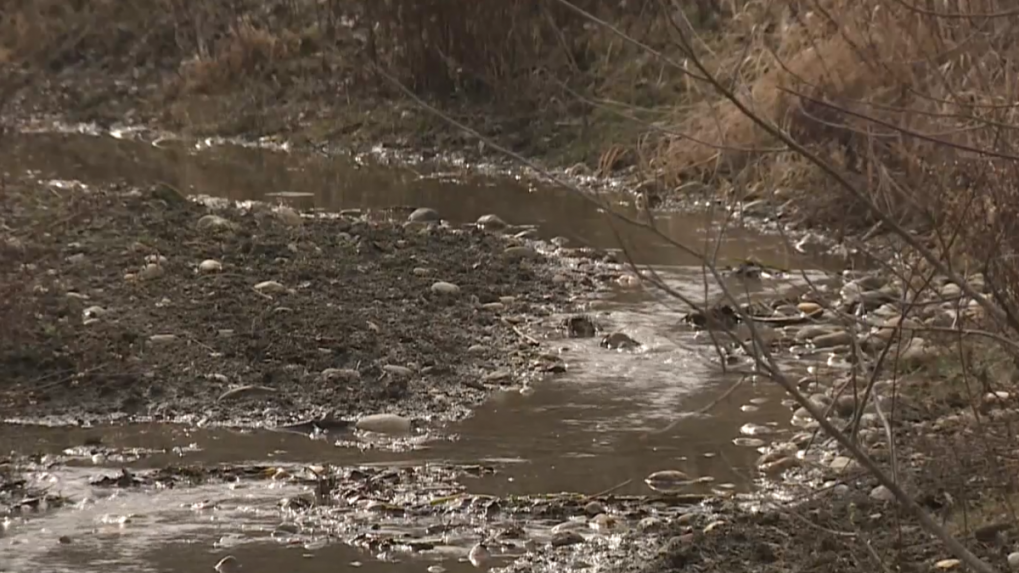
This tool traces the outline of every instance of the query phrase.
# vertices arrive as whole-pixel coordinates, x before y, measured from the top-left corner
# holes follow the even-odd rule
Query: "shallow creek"
[[[43,453],[33,477],[78,503],[58,510],[40,507],[0,527],[0,571],[204,571],[231,553],[250,571],[334,571],[348,564],[376,572],[474,570],[465,557],[478,535],[438,535],[450,515],[366,516],[356,506],[342,515],[304,515],[299,529],[279,506],[281,500],[307,494],[309,482],[274,479],[279,467],[297,475],[305,466],[413,468],[422,491],[517,496],[565,492],[592,494],[611,489],[619,496],[652,494],[643,477],[660,470],[674,469],[714,481],[689,486],[689,492],[751,491],[760,486],[752,470],[762,444],[793,434],[788,406],[775,385],[748,380],[702,415],[741,376],[721,372],[711,347],[680,324],[683,307],[647,289],[611,287],[591,296],[590,313],[609,331],[622,331],[645,345],[639,353],[601,349],[596,338],[568,339],[550,329],[545,344],[561,351],[570,368],[566,374],[542,381],[530,395],[513,390],[498,393],[465,423],[401,442],[354,433],[319,437],[281,431],[152,425],[74,428],[11,424],[0,427],[0,452]],[[492,212],[513,224],[534,224],[542,238],[565,237],[573,245],[613,249],[619,244],[603,212],[575,195],[506,176],[482,176],[422,167],[388,167],[348,158],[230,145],[172,141],[152,142],[68,133],[40,133],[16,137],[0,167],[11,174],[29,171],[42,180],[142,184],[162,180],[190,193],[270,201],[284,200],[296,207],[332,210],[428,206],[454,223],[467,223]],[[119,490],[88,485],[98,473],[115,477],[123,467],[138,472],[174,464],[269,468],[250,479],[207,480],[203,485]],[[620,234],[638,263],[654,265],[670,285],[695,298],[703,297],[703,276],[693,260],[649,233],[622,228]],[[720,244],[722,258],[734,264],[750,256],[792,270],[819,268],[824,261],[806,259],[778,238],[735,229]],[[706,215],[662,214],[658,226],[675,240],[701,244],[715,235]],[[353,543],[382,528],[428,543],[427,550],[398,551],[396,547]],[[522,544],[507,543],[484,567],[504,565],[525,550]],[[506,520],[539,529],[540,521],[523,519],[505,507]],[[497,525],[474,523],[481,532],[502,528]]]

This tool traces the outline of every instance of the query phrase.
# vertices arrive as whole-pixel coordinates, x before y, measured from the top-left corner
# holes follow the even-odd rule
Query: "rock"
[[[838,331],[825,334],[812,338],[813,345],[817,348],[830,348],[852,344],[853,339],[852,335],[845,331]]]
[[[429,269],[421,267],[415,267],[411,272],[416,276],[428,276],[431,272]]]
[[[382,413],[384,414],[375,414],[362,417],[355,424],[355,428],[364,431],[387,434],[406,434],[411,432],[412,428],[412,420],[395,414]]]
[[[947,559],[941,560],[935,563],[934,567],[939,570],[949,570],[959,568],[961,564],[961,561],[953,558],[954,559]]]
[[[263,386],[251,385],[244,385],[228,390],[219,396],[218,401],[225,401],[253,395],[262,395],[275,394],[276,390],[275,389]]]
[[[818,337],[833,333],[832,327],[819,325],[810,325],[812,326],[807,326],[797,331],[795,335],[795,339],[800,342],[811,340]]]
[[[617,332],[605,336],[602,340],[600,344],[602,347],[610,349],[620,349],[622,350],[633,349],[641,346],[641,344],[622,332]]]
[[[758,465],[758,469],[762,474],[770,476],[777,476],[788,470],[798,467],[801,463],[799,459],[791,455],[788,455],[784,457]]]
[[[592,529],[599,531],[608,531],[618,527],[618,520],[614,517],[605,513],[601,513],[592,518],[588,525]]]
[[[937,358],[938,354],[935,347],[926,344],[926,340],[919,338],[914,338],[906,344],[899,348],[899,352],[897,357],[900,365],[907,368],[919,367]],[[895,356],[893,348],[891,356]]]
[[[892,491],[884,485],[880,485],[871,490],[869,497],[877,501],[886,502],[891,502],[895,501],[895,497]]]
[[[107,310],[100,306],[89,306],[82,311],[82,315],[84,319],[97,319],[107,314]]]
[[[843,456],[837,456],[829,463],[829,467],[836,472],[840,473],[855,469],[856,464],[854,460],[851,458]]]
[[[662,470],[651,474],[645,478],[645,482],[651,489],[659,491],[667,491],[685,486],[694,482],[690,477],[682,471],[676,470]]]
[[[582,315],[568,317],[564,322],[567,331],[567,335],[571,338],[590,338],[595,336],[597,331],[596,325],[590,317]]]
[[[554,534],[550,542],[551,546],[555,548],[579,544],[585,541],[584,537],[577,532],[569,530],[571,531],[561,531]]]
[[[216,272],[222,271],[223,267],[222,263],[216,260],[211,259],[207,259],[202,261],[198,266],[198,271],[207,273]]]
[[[482,304],[480,308],[485,311],[498,312],[505,310],[505,305],[500,302],[492,302],[488,303]]]
[[[528,260],[534,259],[538,257],[538,253],[533,248],[526,246],[512,246],[505,249],[503,253],[506,258],[511,261]]]
[[[532,228],[530,229],[526,229],[515,234],[513,237],[517,239],[536,239],[539,237],[539,233],[537,229]]]
[[[601,502],[597,501],[592,501],[584,506],[584,511],[587,515],[594,516],[601,514],[605,512],[605,507]]]
[[[431,285],[430,289],[433,293],[443,295],[452,296],[459,295],[461,291],[460,287],[452,283],[441,281],[439,281]]]
[[[300,214],[292,208],[287,206],[281,206],[277,208],[276,213],[277,218],[285,224],[292,227],[298,227],[303,225],[303,220]]]
[[[948,299],[959,298],[962,294],[962,290],[957,284],[953,283],[947,283],[941,287],[939,293],[942,298]]]
[[[239,573],[241,569],[239,561],[230,554],[219,561],[214,568],[217,573]]]
[[[407,367],[398,365],[387,364],[387,365],[382,366],[382,370],[387,373],[395,376],[407,378],[413,375],[413,370]]]
[[[165,270],[163,266],[155,263],[150,263],[145,265],[137,275],[141,280],[154,280],[164,276],[165,274]]]
[[[491,555],[490,551],[484,543],[477,543],[470,551],[468,555],[468,560],[474,567],[479,567],[485,563],[490,559]]]
[[[202,231],[226,229],[231,229],[236,228],[234,224],[226,219],[217,215],[209,214],[200,218],[197,223],[198,230]]]
[[[798,311],[809,315],[822,310],[821,305],[811,302],[803,302],[798,304],[796,308]]]
[[[319,373],[322,380],[329,381],[337,380],[344,381],[353,381],[360,378],[360,374],[357,370],[341,368],[326,368]]]
[[[774,433],[774,429],[763,425],[752,423],[747,423],[740,427],[740,433],[747,436],[760,435],[769,435]]]
[[[485,354],[490,349],[486,346],[480,344],[476,344],[471,346],[466,351],[471,354]]]
[[[176,341],[177,340],[177,336],[173,334],[158,334],[150,336],[150,342],[154,344],[164,344]]]
[[[512,372],[508,370],[499,370],[487,374],[482,378],[482,382],[488,384],[503,383],[512,380]]]
[[[509,225],[499,217],[493,214],[487,214],[478,218],[476,225],[484,230],[499,231],[506,229]]]
[[[834,409],[837,415],[843,417],[847,417],[851,416],[855,413],[856,409],[857,398],[852,395],[843,395],[836,398]]]
[[[255,290],[264,294],[277,294],[286,292],[286,288],[280,283],[276,281],[263,281],[253,286]]]
[[[766,442],[759,438],[739,437],[734,439],[733,440],[733,444],[742,447],[747,447],[756,448],[764,446]]]
[[[424,207],[414,210],[408,217],[408,221],[421,223],[438,222],[442,219],[436,210],[429,208]]]
[[[1008,554],[1007,558],[1007,562],[1011,570],[1019,570],[1019,552],[1013,552]]]

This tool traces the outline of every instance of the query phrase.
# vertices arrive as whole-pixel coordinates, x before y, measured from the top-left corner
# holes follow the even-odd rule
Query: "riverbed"
[[[755,470],[755,462],[773,441],[784,441],[797,432],[781,389],[742,370],[721,368],[709,340],[682,325],[689,308],[648,285],[617,278],[631,275],[618,264],[576,296],[566,308],[523,322],[518,330],[560,360],[566,371],[495,389],[468,415],[434,419],[413,436],[393,438],[358,431],[318,433],[204,423],[200,417],[158,423],[150,421],[43,425],[23,416],[0,428],[0,451],[32,456],[24,463],[30,482],[63,500],[58,503],[31,501],[5,521],[0,537],[1,571],[149,571],[205,571],[230,554],[250,571],[327,571],[344,564],[375,572],[462,570],[508,565],[525,553],[584,543],[609,551],[619,537],[653,529],[653,520],[706,511],[697,498],[752,493],[771,486]],[[382,164],[367,157],[288,151],[286,147],[69,130],[16,135],[1,166],[12,176],[28,176],[54,188],[166,184],[187,194],[286,205],[301,210],[404,220],[415,208],[432,208],[453,227],[469,225],[488,214],[531,232],[527,240],[623,259],[620,242],[638,265],[650,265],[669,286],[694,299],[716,296],[697,260],[667,242],[703,245],[719,237],[720,209],[655,215],[662,236],[612,221],[604,211],[613,208],[639,220],[630,195],[604,190],[597,204],[570,191],[511,174],[486,174],[464,167],[429,164]],[[751,258],[788,271],[782,284],[826,276],[838,263],[804,255],[779,236],[736,227],[726,231],[718,245],[719,261],[733,266]],[[559,325],[579,312],[591,317],[602,332],[622,332],[640,344],[637,350],[607,349],[595,338],[570,338]],[[694,479],[679,498],[658,499],[643,479],[662,470],[680,470]],[[818,376],[843,367],[822,355],[796,362],[793,370]],[[472,565],[467,552],[483,540],[493,557]],[[157,474],[173,466],[219,471],[195,480],[196,471]],[[303,502],[324,483],[330,501]],[[587,522],[598,515],[616,516],[601,529]],[[554,541],[573,529],[583,532],[568,545]],[[753,282],[751,289],[778,288],[766,280]]]

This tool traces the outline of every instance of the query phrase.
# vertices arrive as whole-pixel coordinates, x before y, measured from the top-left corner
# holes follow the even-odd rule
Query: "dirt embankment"
[[[87,191],[29,185],[8,187],[3,196],[2,234],[5,329],[0,342],[0,413],[8,417],[63,416],[88,419],[118,413],[171,419],[182,416],[210,421],[270,424],[334,412],[341,417],[385,411],[420,417],[460,418],[493,387],[518,383],[550,366],[510,323],[525,315],[546,314],[565,302],[578,277],[554,269],[525,245],[517,250],[531,256],[507,256],[508,240],[476,229],[456,230],[420,223],[374,221],[353,217],[309,218],[265,208],[211,208],[181,198],[168,188]]]

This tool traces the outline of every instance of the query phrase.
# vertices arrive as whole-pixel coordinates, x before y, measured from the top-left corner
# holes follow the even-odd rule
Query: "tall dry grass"
[[[997,250],[1019,248],[1019,235],[1014,227],[1019,203],[1012,183],[1017,175],[1016,102],[1019,45],[1014,41],[1019,9],[1008,0],[957,0],[921,3],[914,0],[778,0],[746,3],[705,50],[692,42],[711,66],[729,76],[741,100],[831,162],[883,207],[909,226],[937,234],[946,256],[969,250],[970,259],[987,253],[992,236]],[[677,118],[677,130],[687,136],[667,140],[656,159],[673,180],[719,175],[778,188],[809,210],[813,221],[860,227],[874,222],[866,212],[837,192],[820,172],[791,153],[782,152],[745,114],[703,85],[703,98]],[[1010,262],[1014,254],[1000,253]]]

